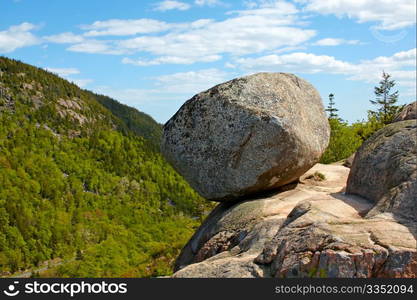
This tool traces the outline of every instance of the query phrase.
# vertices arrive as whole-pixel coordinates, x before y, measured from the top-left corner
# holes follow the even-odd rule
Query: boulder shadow
[[[331,196],[342,201],[350,206],[356,210],[361,217],[365,218],[370,210],[377,204],[375,202],[354,194],[345,194],[345,187],[339,192],[330,194]],[[400,215],[392,213],[393,220],[402,225],[405,226],[416,241],[416,250],[417,248],[417,220],[401,217]],[[386,229],[389,230],[389,228]]]
[[[266,190],[249,193],[234,199],[228,200],[222,200],[218,201],[214,200],[214,201],[222,203],[226,203],[231,206],[238,203],[243,202],[263,199],[273,197],[279,194],[287,191],[294,190],[301,182],[297,180],[295,181],[290,183],[282,186],[273,188]]]
[[[329,194],[333,197],[342,201],[356,210],[361,217],[365,217],[368,212],[374,207],[375,203],[365,198],[352,194],[346,194],[345,189],[344,187],[341,191],[334,193]]]

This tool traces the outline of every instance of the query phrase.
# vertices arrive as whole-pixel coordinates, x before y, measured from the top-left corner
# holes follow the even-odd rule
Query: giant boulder
[[[166,158],[200,195],[210,200],[222,201],[229,200],[271,189],[290,183],[296,180],[317,162],[327,146],[329,138],[329,127],[320,96],[313,86],[295,75],[283,73],[259,73],[253,75],[232,80],[216,86],[191,98],[179,110],[164,126],[161,150]]]
[[[376,205],[368,215],[370,216],[383,212],[393,213],[398,218],[407,219],[417,221],[417,123],[414,119],[393,123],[378,131],[365,142],[356,153],[348,180],[346,192],[350,194],[355,194],[370,200]]]

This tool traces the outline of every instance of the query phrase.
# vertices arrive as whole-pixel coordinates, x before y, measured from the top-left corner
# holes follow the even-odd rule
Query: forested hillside
[[[162,126],[156,122],[153,118],[146,114],[126,105],[122,104],[115,100],[107,96],[95,94],[90,92],[101,104],[112,112],[116,116],[122,121],[126,128],[132,131],[136,134],[144,137],[153,144],[159,149],[159,145],[162,133]]]
[[[41,276],[100,277],[156,276],[169,274],[173,260],[194,231],[210,205],[196,194],[188,185],[165,161],[155,147],[159,132],[158,124],[149,118],[117,104],[111,99],[85,91],[51,73],[4,57],[0,57],[0,275],[7,276],[24,269],[33,268],[46,261],[59,257],[65,263],[37,274]],[[149,138],[150,142],[139,135]]]

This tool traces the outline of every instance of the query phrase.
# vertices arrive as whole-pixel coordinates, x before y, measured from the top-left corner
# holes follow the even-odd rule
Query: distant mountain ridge
[[[103,106],[110,110],[113,114],[119,118],[128,129],[134,132],[134,133],[147,139],[154,144],[159,147],[160,140],[162,135],[162,125],[158,123],[150,116],[134,108],[130,107],[115,100],[107,96],[91,93]]]

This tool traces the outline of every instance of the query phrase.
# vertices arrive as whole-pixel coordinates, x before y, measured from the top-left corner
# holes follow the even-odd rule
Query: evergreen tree
[[[339,109],[335,108],[334,94],[332,93],[330,93],[328,97],[329,97],[329,103],[326,109],[324,110],[327,111],[329,114],[329,119],[337,119],[339,118],[337,113]]]
[[[397,103],[399,94],[398,90],[392,93],[391,94],[391,90],[395,85],[395,80],[391,80],[391,75],[383,71],[382,76],[382,80],[379,82],[379,86],[374,87],[375,100],[370,100],[371,104],[378,106],[377,112],[370,110],[369,113],[375,116],[378,120],[384,124],[390,123],[398,111],[399,107],[395,105]]]

